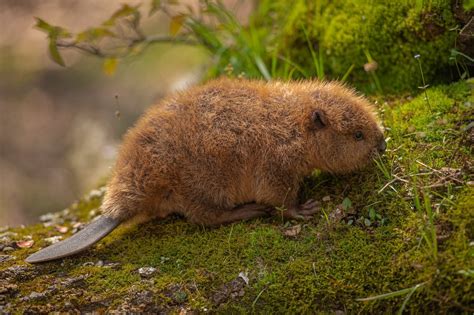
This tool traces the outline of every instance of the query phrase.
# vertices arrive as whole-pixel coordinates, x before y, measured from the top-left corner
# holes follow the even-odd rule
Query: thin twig
[[[198,42],[186,36],[177,36],[173,37],[171,36],[157,35],[143,38],[139,38],[132,40],[130,40],[128,45],[119,46],[115,49],[124,48],[127,50],[124,52],[107,52],[100,48],[89,43],[79,43],[76,41],[69,41],[61,40],[57,42],[57,46],[63,48],[72,48],[93,55],[104,58],[122,58],[128,56],[134,47],[143,44],[146,46],[156,43],[177,43],[189,45],[198,45]]]

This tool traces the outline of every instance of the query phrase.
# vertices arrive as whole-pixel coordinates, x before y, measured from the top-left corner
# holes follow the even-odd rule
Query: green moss
[[[297,5],[288,8],[286,1],[272,1],[261,2],[259,14],[255,17],[261,28],[267,28],[272,25],[277,34],[269,41],[269,45],[276,46],[278,53],[308,69],[312,68],[312,59],[304,33],[304,28],[308,32],[312,45],[316,46],[315,50],[322,52],[324,67],[331,78],[341,78],[353,64],[354,68],[350,75],[350,81],[364,91],[379,91],[374,80],[379,80],[381,88],[384,92],[392,92],[404,90],[413,90],[422,85],[420,70],[415,55],[420,54],[423,70],[428,83],[443,81],[453,76],[446,72],[449,64],[450,50],[455,47],[456,32],[452,30],[457,25],[451,9],[451,1],[380,1],[339,0],[335,1],[297,1]],[[372,75],[364,71],[363,67],[371,58],[379,65]]]
[[[407,295],[361,303],[358,299],[396,291],[424,283],[410,298],[405,309],[411,312],[438,312],[471,311],[474,302],[473,287],[474,189],[463,184],[471,175],[468,171],[457,178],[462,182],[451,181],[437,188],[420,188],[439,182],[441,174],[435,172],[443,167],[460,168],[469,160],[471,152],[462,141],[466,126],[472,116],[472,86],[464,81],[453,85],[433,87],[428,90],[429,106],[423,93],[408,101],[404,98],[379,102],[389,138],[389,150],[378,168],[351,175],[338,176],[316,173],[304,183],[303,198],[331,196],[332,200],[322,205],[328,215],[347,197],[353,203],[342,220],[326,219],[324,215],[302,225],[302,232],[294,238],[283,235],[285,225],[277,218],[268,218],[211,229],[190,224],[178,218],[121,227],[89,251],[81,255],[27,269],[20,280],[9,279],[19,286],[18,294],[11,297],[5,311],[71,310],[71,305],[78,310],[107,310],[120,309],[125,301],[140,300],[140,292],[151,292],[151,298],[142,303],[147,310],[177,311],[183,307],[200,311],[211,310],[220,312],[297,313],[333,312],[339,310],[347,312],[397,312]],[[59,234],[54,228],[35,225],[13,231],[19,233],[16,240],[31,234],[36,242],[34,248],[15,251],[16,260],[4,263],[2,273],[9,267],[20,264],[27,255],[46,245],[43,238]],[[230,296],[216,304],[214,296],[235,279],[241,271],[249,276],[249,286],[243,286],[243,296]],[[33,291],[46,292],[59,282],[79,276],[85,276],[82,286],[62,288],[49,294],[45,300],[21,300]],[[99,206],[101,197],[88,197],[70,207],[70,216],[89,221],[89,212]],[[150,279],[140,279],[137,269],[145,266],[155,267],[159,271]],[[97,261],[120,263],[118,267],[96,266]],[[433,251],[430,234],[435,228],[437,252]],[[430,223],[426,204],[434,211],[434,224]],[[425,133],[422,142],[417,132]],[[370,217],[376,212],[380,217]],[[417,194],[421,205],[417,205]]]

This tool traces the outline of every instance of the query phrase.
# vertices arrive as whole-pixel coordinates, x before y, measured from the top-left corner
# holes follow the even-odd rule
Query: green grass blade
[[[404,295],[409,293],[412,292],[420,287],[425,285],[428,282],[423,282],[412,287],[392,292],[374,296],[363,298],[355,299],[358,301],[373,301],[382,299],[386,299]]]
[[[260,56],[256,55],[254,55],[254,61],[257,67],[264,78],[268,81],[269,81],[273,78],[272,77],[269,72],[268,69],[263,61]]]

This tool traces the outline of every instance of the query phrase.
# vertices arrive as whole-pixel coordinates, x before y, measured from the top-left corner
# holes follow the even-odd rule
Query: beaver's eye
[[[364,138],[364,136],[362,132],[361,131],[357,131],[354,135],[354,136],[357,141],[363,140]]]

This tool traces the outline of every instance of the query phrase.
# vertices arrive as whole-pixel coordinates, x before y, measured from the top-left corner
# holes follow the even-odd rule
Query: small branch
[[[146,46],[156,43],[178,43],[188,45],[197,45],[200,43],[192,39],[187,36],[177,36],[159,35],[141,38],[129,39],[128,45],[123,45],[122,48],[127,49],[123,52],[107,52],[99,47],[86,42],[82,43],[75,41],[57,40],[57,46],[61,48],[72,48],[93,55],[103,58],[122,58],[128,56],[133,48],[137,46],[142,44]],[[122,47],[117,47],[118,49]]]
[[[143,41],[143,42],[148,44],[157,43],[163,43],[167,42],[178,43],[189,45],[197,45],[201,44],[198,41],[191,39],[187,36],[173,36],[175,37],[169,36],[158,35],[156,36],[152,36],[146,37]]]

